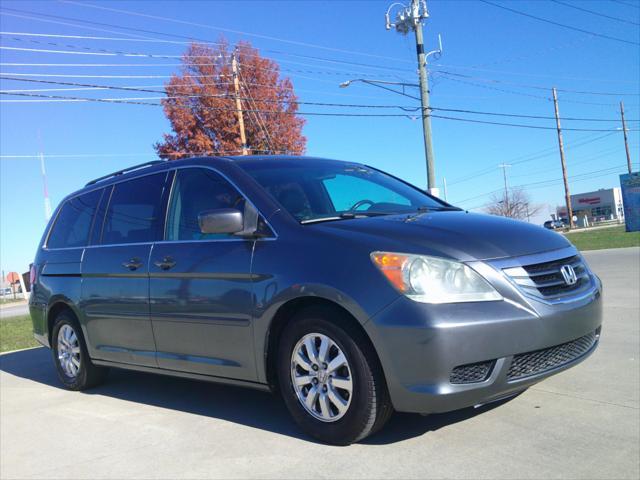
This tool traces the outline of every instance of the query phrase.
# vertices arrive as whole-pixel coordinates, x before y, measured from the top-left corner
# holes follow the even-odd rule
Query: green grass
[[[615,226],[617,227],[606,228],[589,231],[569,233],[565,236],[580,250],[594,250],[610,248],[618,248],[640,246],[640,232],[625,232],[625,226]]]
[[[38,346],[39,344],[33,337],[31,317],[28,315],[19,316],[0,319],[0,352],[4,352]]]

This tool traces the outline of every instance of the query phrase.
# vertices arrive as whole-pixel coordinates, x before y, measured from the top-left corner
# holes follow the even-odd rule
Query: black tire
[[[55,367],[59,378],[66,389],[76,391],[80,391],[94,387],[102,383],[105,379],[108,373],[108,368],[96,366],[91,362],[81,328],[75,318],[67,312],[63,312],[56,317],[51,336],[51,348]],[[76,376],[69,376],[65,371],[59,358],[58,343],[58,335],[61,329],[68,325],[73,331],[77,338],[80,349],[80,364]]]
[[[381,429],[393,412],[383,373],[374,351],[362,332],[351,324],[351,319],[346,317],[346,313],[334,308],[321,306],[306,309],[298,313],[286,327],[280,339],[277,362],[277,369],[281,395],[289,411],[298,425],[309,435],[326,443],[337,445],[347,445],[356,442]],[[307,334],[316,333],[328,336],[340,349],[347,359],[353,383],[353,389],[348,408],[345,414],[337,420],[330,422],[319,420],[306,410],[297,396],[291,377],[292,353],[297,343]]]

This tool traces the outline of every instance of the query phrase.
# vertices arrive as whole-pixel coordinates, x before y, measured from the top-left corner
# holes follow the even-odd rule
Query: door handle
[[[162,260],[158,260],[153,263],[158,267],[163,270],[168,270],[172,268],[176,265],[176,262],[169,256],[165,256]]]
[[[143,266],[143,264],[140,260],[139,258],[135,257],[127,261],[122,263],[122,266],[132,271],[136,270],[141,267]]]

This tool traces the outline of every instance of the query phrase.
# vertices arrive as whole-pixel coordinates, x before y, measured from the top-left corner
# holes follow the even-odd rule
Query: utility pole
[[[434,195],[438,195],[435,173],[430,114],[428,78],[427,71],[427,57],[431,54],[441,55],[441,44],[439,49],[425,54],[422,22],[429,17],[425,0],[411,0],[411,4],[402,8],[397,14],[395,23],[390,22],[390,10],[397,2],[390,6],[385,16],[387,31],[393,27],[400,33],[405,35],[412,29],[415,35],[418,65],[424,146],[427,174],[427,183],[428,191]]]
[[[558,103],[556,87],[553,87],[552,91],[553,95],[555,116],[557,129],[559,148],[565,193],[565,201],[570,229],[574,228],[573,213],[570,198],[570,193],[568,181],[563,142]]]
[[[502,168],[503,172],[504,185],[505,195],[504,199],[507,216],[510,216],[511,211],[510,208],[509,196],[506,169],[512,166],[510,165],[512,164],[507,164],[503,163],[498,165],[499,168]]]
[[[238,116],[238,121],[240,130],[240,134],[242,150],[242,155],[248,155],[244,123],[242,106],[240,97],[240,93],[238,73],[238,68],[236,55],[235,51],[232,55],[232,69],[236,108]]]
[[[443,177],[443,184],[444,196],[444,200],[447,201],[447,186],[446,177]]]
[[[627,129],[624,114],[624,105],[622,101],[620,103],[620,109],[624,139],[626,152],[628,171],[630,175],[632,172],[632,166],[629,148],[628,146],[628,142]]]

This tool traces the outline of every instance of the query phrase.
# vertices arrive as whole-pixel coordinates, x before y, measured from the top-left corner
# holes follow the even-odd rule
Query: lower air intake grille
[[[520,379],[545,372],[562,366],[580,357],[590,350],[597,340],[597,334],[594,332],[577,339],[566,343],[545,349],[516,355],[514,356],[507,374],[507,380],[513,380]]]
[[[486,380],[491,372],[494,362],[492,361],[487,361],[485,362],[481,362],[459,366],[453,369],[450,375],[450,383],[455,384],[460,384],[477,383]]]

